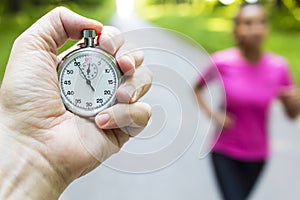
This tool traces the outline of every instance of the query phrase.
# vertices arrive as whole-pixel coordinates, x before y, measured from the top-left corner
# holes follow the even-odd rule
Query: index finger
[[[130,75],[134,72],[135,68],[135,60],[128,56],[120,59],[117,55],[118,52],[121,47],[124,47],[125,40],[124,36],[120,31],[120,30],[112,26],[104,26],[103,30],[99,38],[99,47],[103,50],[112,55],[116,58],[116,62],[118,63],[120,68],[124,75]]]

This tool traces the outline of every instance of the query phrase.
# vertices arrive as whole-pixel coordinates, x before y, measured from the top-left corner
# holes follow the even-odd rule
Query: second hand
[[[79,69],[83,75],[85,79],[87,84],[91,87],[92,91],[95,92],[95,90],[91,83],[92,82],[88,79],[87,78],[84,73],[80,67],[80,64],[79,67],[78,65]]]

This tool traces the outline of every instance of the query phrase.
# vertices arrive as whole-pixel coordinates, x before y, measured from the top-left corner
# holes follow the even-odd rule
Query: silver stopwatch
[[[116,91],[122,81],[122,77],[116,62],[115,58],[111,55],[99,49],[94,42],[96,35],[96,30],[83,30],[84,43],[80,45],[80,48],[70,53],[64,57],[58,67],[58,75],[61,98],[67,109],[76,114],[85,117],[93,117],[98,113],[114,104],[116,100]]]

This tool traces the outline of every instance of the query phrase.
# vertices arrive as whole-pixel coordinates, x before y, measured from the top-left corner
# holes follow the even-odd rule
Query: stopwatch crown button
[[[96,31],[94,30],[83,30],[82,34],[84,39],[84,42],[83,47],[93,47],[95,46],[94,41],[95,36],[96,38]]]
[[[94,30],[83,30],[83,38],[95,38],[96,36],[96,31]]]

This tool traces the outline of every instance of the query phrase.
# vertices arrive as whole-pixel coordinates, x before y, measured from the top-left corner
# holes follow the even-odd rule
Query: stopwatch
[[[58,67],[58,77],[61,97],[64,104],[68,110],[82,117],[92,117],[103,110],[115,104],[116,100],[116,93],[117,89],[122,82],[122,78],[121,73],[113,56],[98,48],[95,42],[96,32],[95,30],[83,30],[82,35],[84,39],[84,43],[80,45],[80,47],[67,55],[63,58]]]

